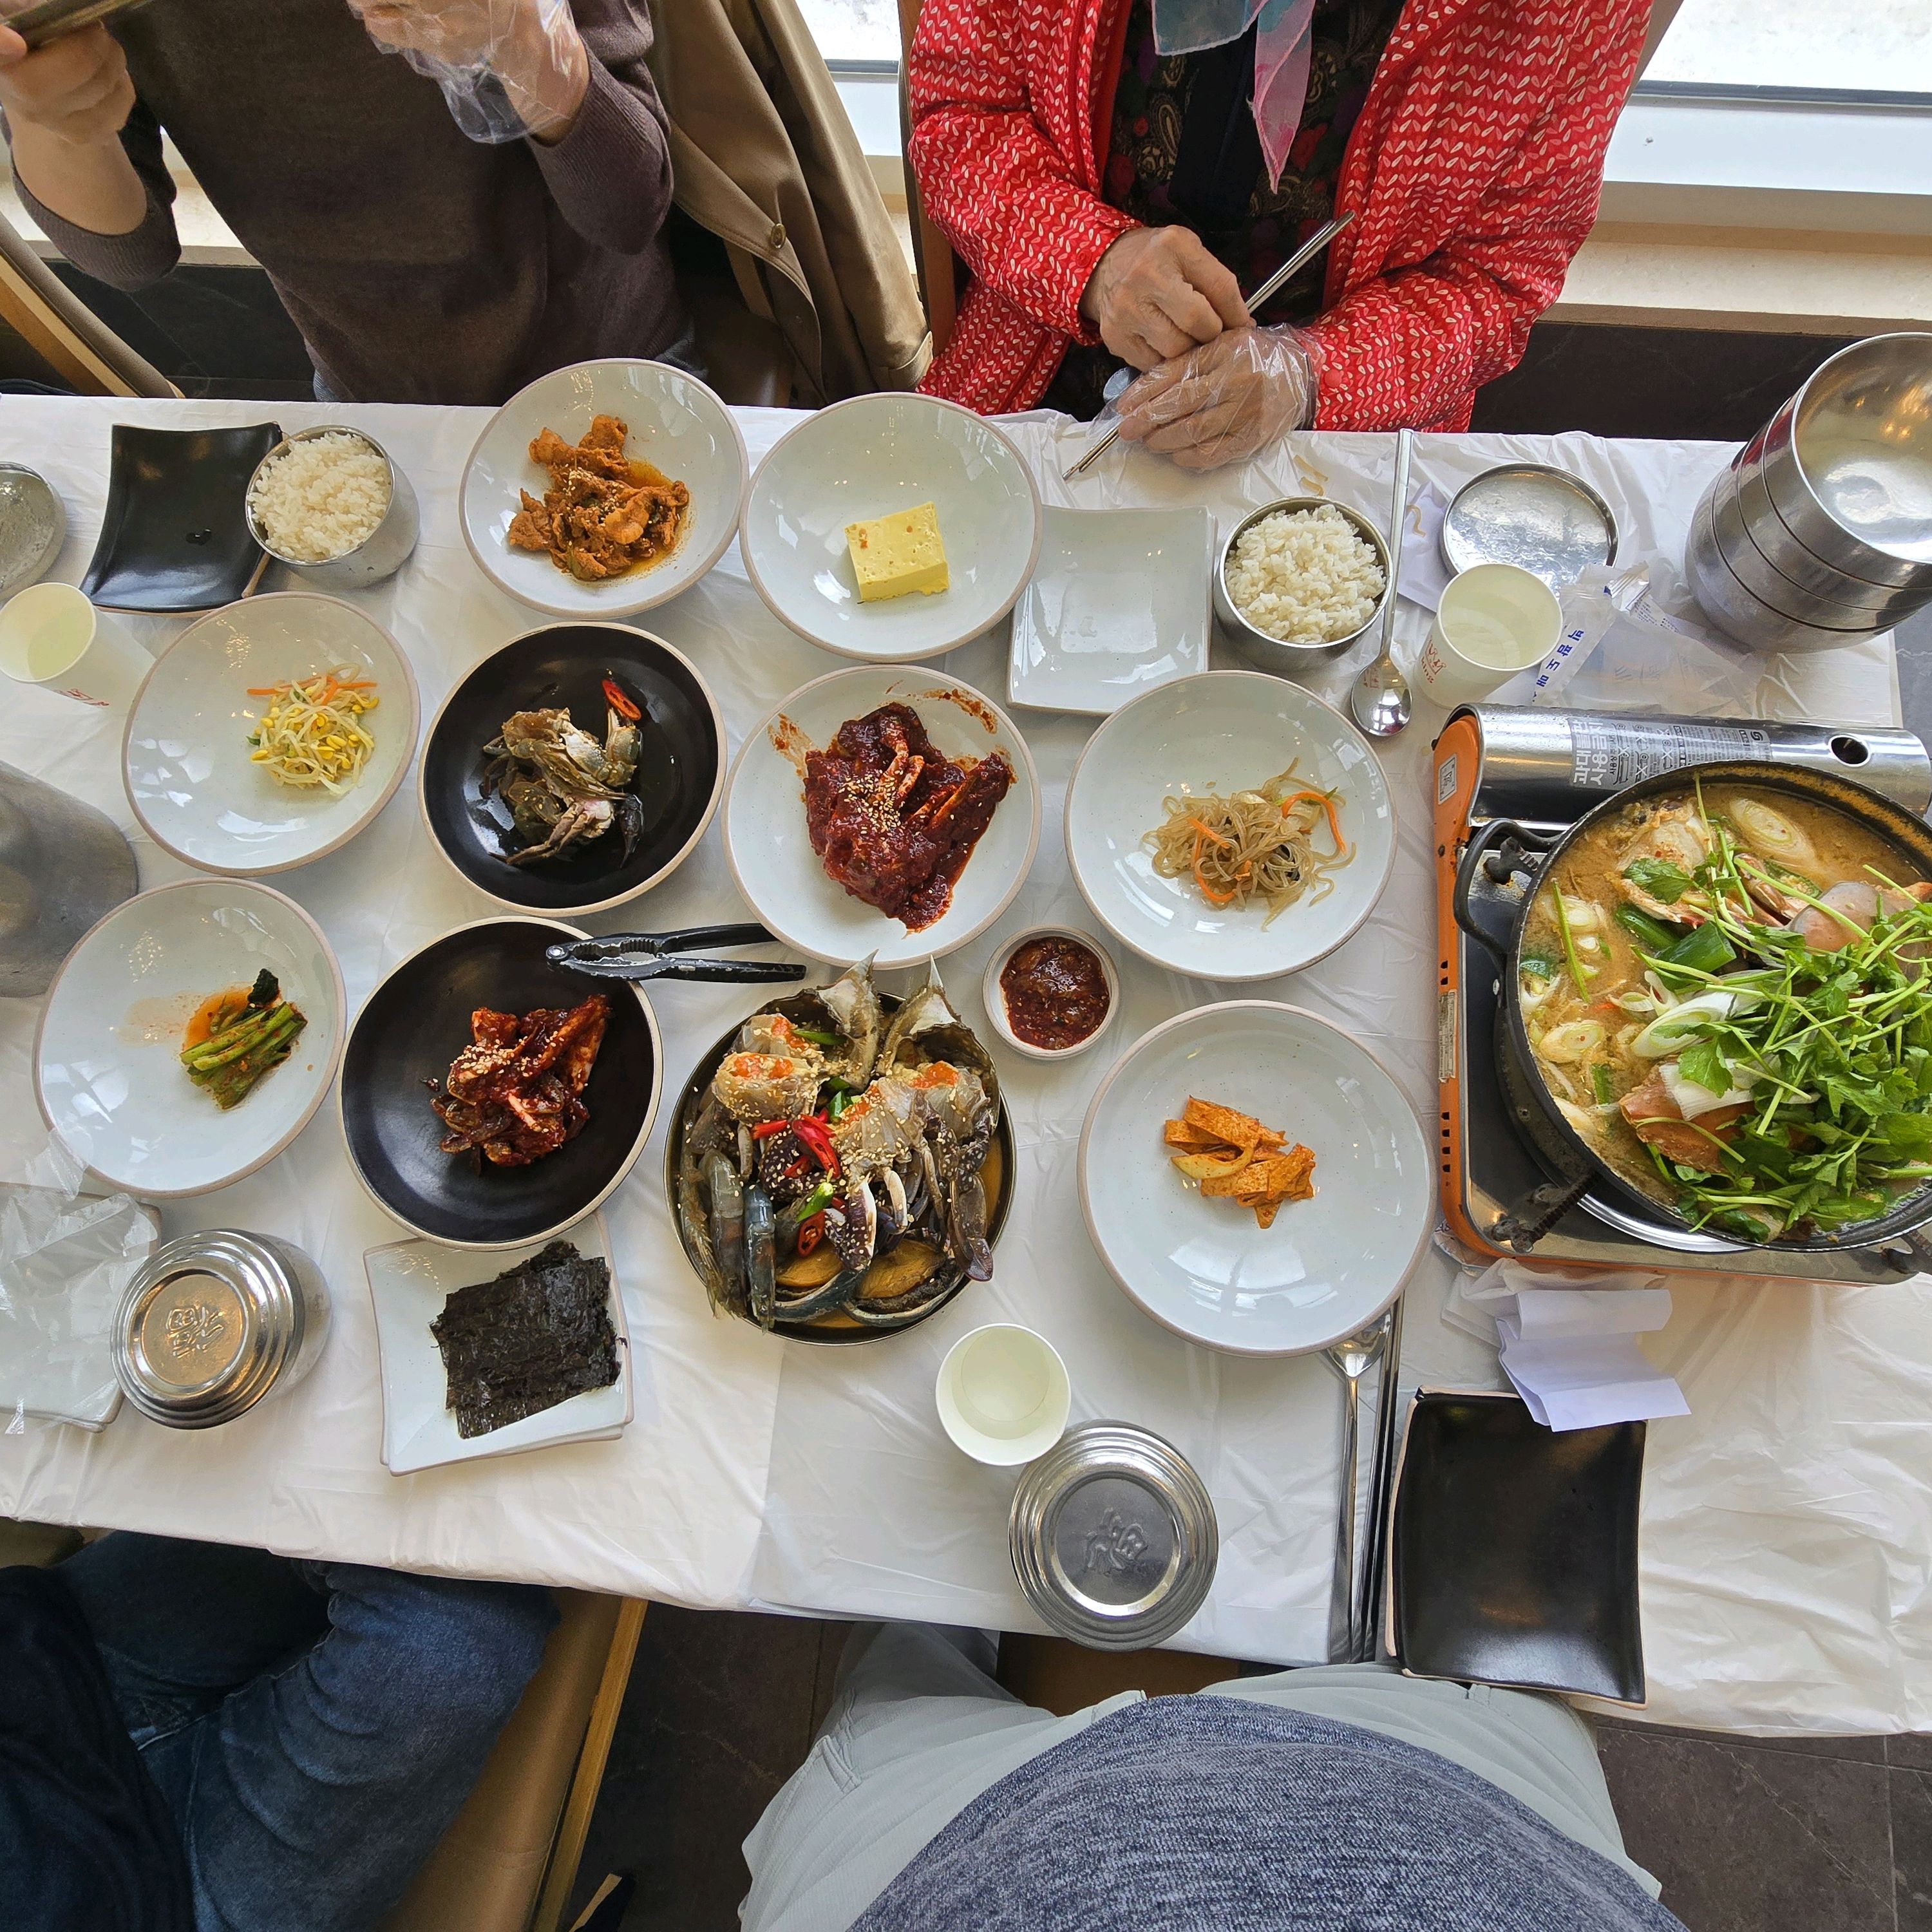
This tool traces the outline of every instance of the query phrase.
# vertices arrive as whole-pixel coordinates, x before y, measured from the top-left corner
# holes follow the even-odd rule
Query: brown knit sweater
[[[160,137],[165,128],[223,218],[268,273],[329,390],[345,400],[494,404],[547,370],[595,356],[658,354],[684,326],[660,230],[671,202],[671,174],[662,110],[644,61],[652,34],[645,0],[572,0],[590,56],[590,82],[578,119],[561,142],[477,145],[458,130],[435,84],[375,46],[342,0],[158,0],[116,24],[140,100],[122,139],[149,194],[146,219],[129,235],[104,237],[73,226],[21,192],[49,238],[82,271],[122,289],[138,289],[168,273],[180,252]]]

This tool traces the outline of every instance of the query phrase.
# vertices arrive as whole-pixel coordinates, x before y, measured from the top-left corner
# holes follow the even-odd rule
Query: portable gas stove
[[[1692,764],[1741,758],[1800,764],[1851,776],[1918,814],[1932,803],[1932,760],[1916,736],[1897,730],[1774,724],[1757,720],[1694,720],[1479,705],[1455,712],[1435,745],[1440,1187],[1448,1230],[1458,1244],[1480,1258],[1527,1255],[1553,1265],[1731,1274],[1763,1278],[1854,1283],[1894,1281],[1918,1272],[1921,1264],[1903,1244],[1822,1253],[1789,1252],[1741,1245],[1639,1216],[1590,1192],[1567,1207],[1563,1178],[1546,1168],[1517,1128],[1497,1070],[1495,1036],[1501,991],[1494,958],[1458,928],[1450,908],[1459,862],[1472,827],[1506,816],[1536,830],[1559,832],[1604,797],[1642,779]]]

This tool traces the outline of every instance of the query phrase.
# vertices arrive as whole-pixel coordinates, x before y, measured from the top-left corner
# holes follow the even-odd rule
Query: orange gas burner
[[[1888,1250],[1853,1250],[1826,1256],[1750,1248],[1644,1219],[1589,1193],[1552,1213],[1564,1190],[1516,1127],[1496,1066],[1499,991],[1494,958],[1456,926],[1452,905],[1456,873],[1472,828],[1499,816],[1557,832],[1606,796],[1657,773],[1717,759],[1761,758],[1844,772],[1922,813],[1932,800],[1932,761],[1918,738],[1901,730],[1772,724],[1757,720],[1693,720],[1480,705],[1455,712],[1434,746],[1434,836],[1437,888],[1438,1148],[1440,1198],[1447,1230],[1474,1260],[1516,1255],[1567,1268],[1640,1269],[1851,1282],[1895,1281],[1918,1265]]]

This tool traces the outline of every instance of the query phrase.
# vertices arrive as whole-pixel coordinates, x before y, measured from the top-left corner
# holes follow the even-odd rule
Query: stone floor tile
[[[1601,1728],[1598,1745],[1630,1855],[1662,1880],[1664,1902],[1694,1932],[1894,1932],[1889,1780],[1901,1775],[1877,1763],[1617,1724]]]

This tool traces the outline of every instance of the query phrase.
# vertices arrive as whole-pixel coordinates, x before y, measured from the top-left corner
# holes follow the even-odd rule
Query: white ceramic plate
[[[476,563],[498,586],[531,606],[560,616],[616,618],[655,608],[688,587],[711,569],[738,532],[748,464],[743,437],[729,410],[704,383],[668,365],[650,361],[614,359],[580,364],[545,374],[503,404],[484,427],[469,457],[460,487],[460,516],[465,540]],[[546,427],[575,442],[598,412],[614,415],[628,425],[628,455],[648,461],[691,490],[690,523],[675,550],[652,567],[598,584],[582,583],[559,568],[546,554],[510,549],[506,537],[524,488],[540,498],[548,482],[548,472],[529,459],[529,444]]]
[[[617,1342],[619,1374],[616,1382],[479,1436],[463,1438],[447,1401],[447,1382],[441,1354],[430,1328],[452,1292],[508,1271],[537,1255],[546,1242],[482,1255],[416,1239],[370,1249],[364,1257],[376,1318],[383,1400],[382,1462],[396,1475],[448,1463],[489,1458],[546,1445],[614,1438],[632,1418],[633,1405],[629,1340],[614,1264],[608,1308]],[[571,1241],[581,1256],[610,1262],[610,1247],[601,1216],[592,1214],[555,1238]]]
[[[1164,1327],[1209,1347],[1240,1354],[1283,1355],[1319,1349],[1364,1328],[1394,1299],[1420,1252],[1433,1220],[1434,1176],[1430,1149],[1414,1113],[1393,1078],[1366,1049],[1324,1021],[1292,1006],[1238,1000],[1190,1011],[1148,1032],[1124,1054],[1095,1094],[1082,1131],[1078,1167],[1082,1210],[1096,1251],[1126,1292]],[[1312,1148],[1316,1157],[1314,1198],[1283,1205],[1269,1230],[1260,1229],[1252,1210],[1227,1200],[1204,1198],[1173,1166],[1162,1130],[1191,1095],[1237,1108]]]
[[[1041,810],[1036,774],[1026,742],[1009,718],[979,692],[934,673],[860,666],[830,674],[793,692],[746,738],[728,779],[724,818],[724,848],[735,882],[761,921],[780,939],[812,958],[843,965],[876,952],[880,970],[942,956],[970,941],[1000,916],[1024,882],[1037,846]],[[1004,753],[1015,777],[954,886],[948,910],[936,922],[916,933],[848,892],[827,876],[808,838],[800,768],[784,745],[801,736],[813,748],[826,746],[842,724],[895,700],[915,709],[934,745],[949,757]]]
[[[322,932],[296,902],[270,887],[248,882],[196,879],[147,891],[117,907],[86,935],[64,962],[43,1008],[35,1044],[35,1089],[43,1117],[68,1148],[104,1180],[140,1197],[166,1198],[203,1194],[251,1173],[286,1148],[316,1112],[333,1078],[344,1036],[344,992],[338,964]],[[266,966],[308,1021],[292,1054],[234,1108],[223,1112],[190,1081],[178,1059],[183,1030],[194,1012],[212,993],[249,982]]]
[[[1213,517],[1204,508],[1079,510],[1047,507],[1039,566],[1015,609],[1008,676],[1010,702],[1034,708],[1106,716],[1150,688],[1207,670],[1212,616]]]
[[[761,462],[748,493],[741,549],[751,580],[773,614],[806,638],[842,655],[878,662],[906,662],[937,656],[973,640],[1006,616],[1033,572],[1041,543],[1041,505],[1031,476],[1014,444],[994,425],[960,406],[914,393],[862,395],[815,412],[781,440]],[[861,604],[850,562],[847,525],[933,502],[951,578],[946,591]]]
[[[231,877],[260,876],[290,868],[337,850],[372,821],[395,791],[412,757],[420,719],[418,688],[407,659],[382,627],[348,602],[312,592],[294,592],[255,596],[207,615],[188,627],[154,664],[131,705],[122,748],[124,783],[134,815],[159,846],[200,869]],[[247,740],[270,701],[248,694],[286,680],[302,680],[346,664],[375,681],[378,706],[362,720],[376,746],[355,784],[341,796],[283,786],[252,760]]]
[[[1092,735],[1077,765],[1067,791],[1064,836],[1074,879],[1092,910],[1114,936],[1153,963],[1191,976],[1226,982],[1265,979],[1301,969],[1336,950],[1365,922],[1386,885],[1394,859],[1395,815],[1380,765],[1367,740],[1337,712],[1297,686],[1262,673],[1213,672],[1162,686],[1120,709]],[[1336,791],[1341,826],[1356,850],[1325,898],[1290,905],[1264,929],[1264,904],[1218,909],[1207,904],[1189,879],[1156,875],[1143,835],[1162,824],[1164,799],[1183,793],[1229,792],[1260,784],[1292,764],[1310,784]]]

